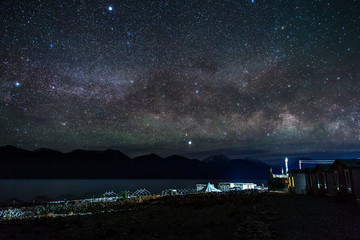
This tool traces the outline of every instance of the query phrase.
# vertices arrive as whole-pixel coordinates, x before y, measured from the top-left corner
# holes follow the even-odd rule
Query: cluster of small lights
[[[279,2],[250,0],[246,1],[161,1],[157,4],[143,0],[125,3],[121,2],[106,3],[102,1],[80,2],[67,0],[50,2],[32,1],[26,4],[5,0],[2,6],[2,47],[1,55],[2,75],[0,82],[0,144],[11,144],[31,149],[36,146],[51,147],[60,150],[71,150],[75,148],[106,148],[110,146],[131,153],[157,152],[167,154],[241,147],[282,151],[311,151],[315,149],[352,148],[360,143],[360,96],[359,92],[360,34],[359,1],[342,1],[338,3],[329,1]]]

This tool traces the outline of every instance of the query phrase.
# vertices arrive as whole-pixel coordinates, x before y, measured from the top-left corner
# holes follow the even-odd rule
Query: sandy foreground
[[[356,206],[339,203],[312,196],[299,196],[281,193],[260,193],[250,196],[242,195],[226,196],[208,195],[204,194],[187,197],[166,197],[140,204],[125,207],[120,211],[116,212],[83,216],[77,216],[7,221],[0,222],[0,240],[11,239],[360,239],[360,209]]]

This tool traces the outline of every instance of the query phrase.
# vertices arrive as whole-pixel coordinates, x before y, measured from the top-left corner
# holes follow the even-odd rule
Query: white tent
[[[207,186],[202,189],[201,192],[220,192],[222,191],[214,187],[214,185],[209,183],[209,181],[207,185]]]

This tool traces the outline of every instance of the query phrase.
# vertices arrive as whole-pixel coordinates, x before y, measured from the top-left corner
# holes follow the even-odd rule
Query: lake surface
[[[216,183],[221,181],[244,182],[252,182],[261,185],[262,183],[266,185],[266,180],[221,180],[193,179],[189,180],[179,179],[123,179],[119,180],[107,179],[101,180],[97,179],[73,180],[52,180],[17,179],[13,180],[0,180],[0,203],[6,203],[13,202],[13,199],[28,202],[44,200],[54,200],[73,199],[99,197],[107,191],[113,191],[116,193],[127,190],[132,192],[139,189],[146,189],[155,194],[161,194],[162,190],[171,189],[196,188],[196,184],[201,183],[207,184],[207,182]]]

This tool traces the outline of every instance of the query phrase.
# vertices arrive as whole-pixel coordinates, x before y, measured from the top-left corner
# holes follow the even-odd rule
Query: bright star
[[[52,43],[48,45],[50,46],[48,47],[53,48],[54,45]]]
[[[189,140],[188,145],[192,145],[192,141],[190,141]]]
[[[109,6],[108,9],[109,11],[113,11],[113,7],[111,6]]]
[[[20,86],[20,83],[19,82],[15,82],[15,86]]]

